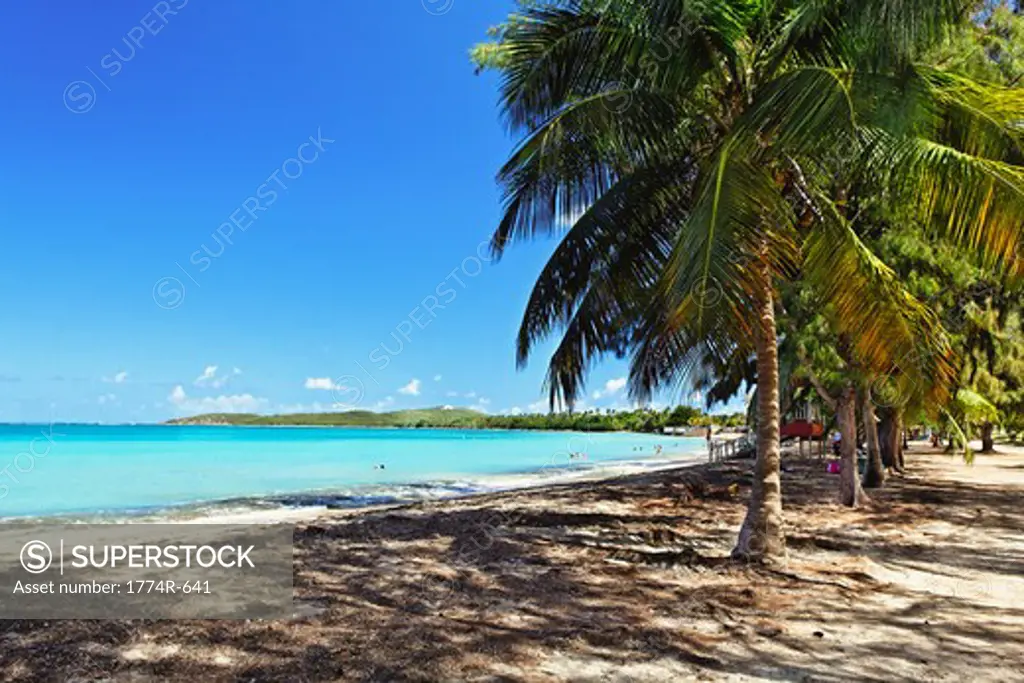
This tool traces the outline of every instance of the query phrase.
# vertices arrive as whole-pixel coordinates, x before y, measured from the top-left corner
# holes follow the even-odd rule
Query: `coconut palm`
[[[736,359],[753,358],[756,367],[757,453],[751,499],[734,555],[774,561],[785,555],[779,466],[779,379],[776,319],[778,282],[798,278],[808,281],[859,364],[876,372],[926,376],[940,394],[953,373],[936,317],[906,293],[893,273],[869,251],[854,230],[858,200],[867,191],[888,202],[914,195],[922,220],[999,267],[1021,271],[1016,255],[1024,211],[1020,123],[1024,96],[918,63],[919,57],[967,21],[971,3],[961,0],[613,0],[568,0],[549,4],[530,2],[473,55],[478,63],[501,73],[500,104],[510,130],[522,140],[498,175],[507,203],[492,243],[498,257],[511,242],[556,234],[562,238],[536,282],[518,335],[516,360],[524,365],[537,342],[557,332],[561,339],[549,362],[547,386],[551,403],[571,406],[581,394],[588,368],[606,353],[632,357],[630,391],[640,400],[710,369],[725,374]]]

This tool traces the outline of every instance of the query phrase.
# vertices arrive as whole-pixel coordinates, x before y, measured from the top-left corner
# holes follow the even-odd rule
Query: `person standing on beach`
[[[708,424],[706,432],[706,440],[709,453],[711,449],[712,433],[712,427]]]

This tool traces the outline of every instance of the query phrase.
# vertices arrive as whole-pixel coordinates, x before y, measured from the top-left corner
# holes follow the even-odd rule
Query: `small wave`
[[[660,457],[602,462],[588,461],[546,466],[539,469],[486,476],[478,479],[459,477],[400,483],[368,485],[290,493],[278,493],[209,501],[196,501],[139,508],[77,512],[8,518],[0,518],[1,523],[14,523],[40,521],[71,524],[90,523],[154,523],[199,520],[215,522],[219,519],[239,518],[261,518],[258,513],[281,511],[324,510],[347,510],[378,506],[400,505],[424,501],[456,498],[589,479],[681,466],[702,459],[692,454],[666,455]]]

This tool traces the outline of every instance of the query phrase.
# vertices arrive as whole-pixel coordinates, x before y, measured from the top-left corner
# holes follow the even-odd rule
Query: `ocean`
[[[624,433],[583,433],[477,430],[269,427],[57,425],[0,425],[0,518],[50,517],[80,521],[205,514],[215,511],[312,506],[349,507],[469,494],[550,481],[628,464],[638,468],[662,466],[669,460],[702,460],[705,456],[703,439]]]

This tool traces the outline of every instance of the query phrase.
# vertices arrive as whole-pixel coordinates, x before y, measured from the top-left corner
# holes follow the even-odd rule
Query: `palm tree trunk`
[[[876,420],[875,408],[872,398],[870,386],[866,386],[863,392],[861,401],[863,422],[865,432],[868,454],[867,466],[864,475],[863,484],[864,488],[879,488],[885,483],[885,473],[881,456],[878,427]]]
[[[878,426],[879,448],[882,461],[883,467],[891,470],[895,470],[895,461],[898,435],[896,431],[895,416],[895,410],[885,408],[878,412],[880,419]]]
[[[981,431],[981,438],[982,444],[981,453],[990,453],[994,452],[994,441],[993,437],[994,425],[990,422],[986,422],[982,424]]]
[[[751,494],[746,515],[732,554],[734,558],[771,563],[784,562],[786,554],[783,524],[780,466],[780,414],[777,334],[770,275],[766,266],[763,270],[762,288],[759,292],[755,339],[757,372],[757,450]]]
[[[904,453],[906,446],[906,436],[903,413],[903,409],[897,409],[895,415],[895,425],[897,436],[897,448],[895,452],[895,470],[902,474],[905,469],[905,464]]]
[[[860,505],[865,499],[861,486],[857,463],[857,444],[856,405],[857,397],[856,390],[852,384],[848,384],[840,394],[837,404],[837,419],[841,436],[841,455],[840,500],[841,504],[853,507]]]
[[[884,409],[878,429],[880,451],[884,468],[888,468],[895,472],[902,473],[903,428],[902,423],[902,410],[898,408]]]

